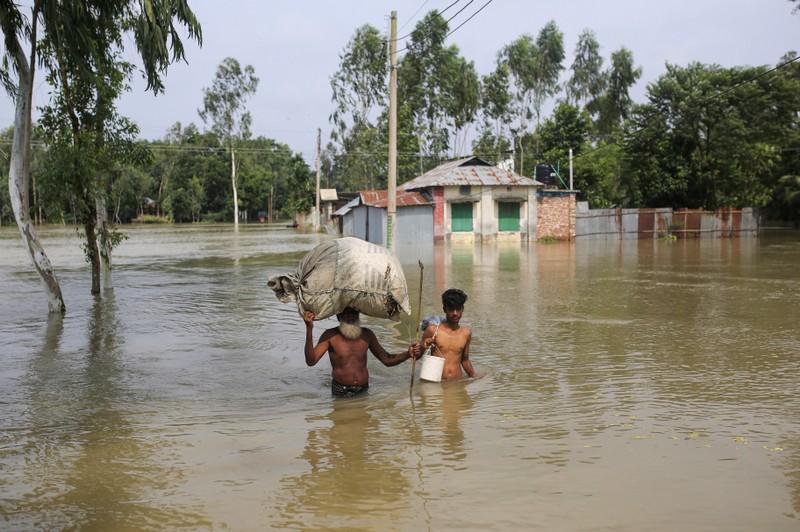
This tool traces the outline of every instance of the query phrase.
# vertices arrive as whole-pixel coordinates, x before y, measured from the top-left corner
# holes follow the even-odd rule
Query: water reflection
[[[462,462],[467,456],[468,446],[461,421],[464,416],[469,414],[474,406],[474,402],[467,390],[467,380],[442,383],[419,382],[418,387],[418,398],[415,402],[415,416],[419,416],[421,425],[417,424],[416,419],[413,424],[415,428],[422,427],[423,435],[421,443],[430,454],[431,450],[436,450],[440,453],[441,459],[446,462]]]
[[[350,529],[362,527],[366,528],[409,507],[408,496],[411,486],[403,471],[399,455],[400,444],[386,426],[391,412],[372,412],[368,397],[350,400],[333,399],[328,413],[309,415],[306,419],[309,428],[305,447],[300,457],[311,468],[303,474],[285,477],[280,482],[283,502],[280,509],[282,527],[301,527],[310,529],[346,527]]]
[[[118,316],[113,292],[109,291],[102,300],[96,299],[91,309],[86,330],[86,348],[78,353],[65,353],[58,349],[64,326],[61,318],[51,318],[46,329],[42,349],[32,362],[28,377],[32,406],[24,452],[29,461],[26,473],[27,484],[34,488],[21,498],[17,511],[20,517],[36,516],[52,527],[74,527],[93,530],[133,529],[145,526],[201,525],[205,522],[196,515],[167,508],[149,494],[169,486],[170,473],[154,463],[155,458],[167,450],[160,442],[148,439],[146,433],[137,429],[135,406],[137,402],[126,385],[127,374],[122,354],[125,334]]]

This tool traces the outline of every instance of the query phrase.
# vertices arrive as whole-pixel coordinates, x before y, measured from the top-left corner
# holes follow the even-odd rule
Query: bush
[[[154,224],[172,223],[172,221],[169,217],[163,216],[159,216],[148,214],[142,214],[133,219],[131,223]]]

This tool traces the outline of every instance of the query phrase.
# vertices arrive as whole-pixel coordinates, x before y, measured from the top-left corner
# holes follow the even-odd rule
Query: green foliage
[[[331,121],[336,127],[334,138],[344,138],[350,128],[370,125],[372,112],[377,107],[383,107],[386,103],[386,94],[388,67],[386,41],[374,26],[365,25],[357,29],[340,56],[339,70],[331,77],[332,98],[335,108],[331,116]]]
[[[773,196],[770,210],[770,214],[776,218],[788,221],[793,221],[796,225],[800,220],[800,176],[796,175],[786,175],[779,178],[776,186],[773,192]]]
[[[566,88],[567,101],[576,105],[585,105],[591,107],[606,89],[607,79],[602,69],[603,59],[599,53],[600,46],[593,31],[585,28],[579,36],[575,51],[575,57],[571,67],[572,74]]]
[[[131,221],[135,223],[150,224],[157,224],[172,223],[172,219],[168,217],[146,214],[141,214],[136,218]]]
[[[768,67],[725,68],[694,63],[686,67],[668,65],[667,72],[648,87],[648,104],[635,108],[625,140],[624,176],[625,204],[640,206],[667,206],[715,209],[719,207],[766,206],[774,196],[772,192],[783,169],[791,168],[798,154],[781,149],[797,135],[800,104],[800,77],[797,69],[787,69],[770,77],[761,77],[745,84],[741,81],[755,78],[766,71]]]
[[[498,60],[508,67],[514,99],[514,110],[518,123],[516,135],[524,135],[528,129],[528,121],[534,116],[540,121],[542,107],[547,98],[554,96],[559,90],[558,80],[565,55],[563,44],[563,35],[554,21],[549,21],[540,31],[535,41],[531,35],[524,34],[508,45],[500,53]]]
[[[642,69],[634,66],[633,52],[624,47],[612,53],[611,67],[605,74],[607,84],[604,92],[593,100],[588,107],[590,111],[598,114],[597,127],[599,135],[610,135],[618,129],[623,121],[629,116],[632,104],[629,93],[630,89],[642,75]]]
[[[212,131],[223,144],[230,146],[240,140],[249,138],[252,118],[245,106],[248,99],[255,94],[259,80],[255,75],[253,67],[248,65],[243,68],[235,58],[228,57],[223,60],[218,67],[210,88],[203,89],[203,108],[198,112],[204,123],[210,123]]]
[[[449,30],[447,22],[437,11],[431,11],[414,27],[407,45],[407,50],[398,67],[398,100],[408,107],[407,119],[412,119],[412,126],[420,151],[435,158],[444,157],[449,150],[458,151],[459,132],[474,121],[479,105],[479,79],[473,63],[464,59],[455,45],[445,46],[444,41]]]

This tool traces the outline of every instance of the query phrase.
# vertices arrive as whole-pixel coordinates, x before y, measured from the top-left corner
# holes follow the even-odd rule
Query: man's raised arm
[[[314,366],[325,354],[329,348],[330,335],[326,332],[320,337],[320,341],[315,348],[313,344],[313,321],[316,315],[312,312],[306,311],[302,316],[306,326],[305,359],[308,366]]]

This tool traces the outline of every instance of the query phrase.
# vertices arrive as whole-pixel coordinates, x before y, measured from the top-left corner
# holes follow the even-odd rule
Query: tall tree
[[[532,36],[526,34],[521,36],[503,48],[498,57],[498,71],[502,64],[508,72],[510,85],[513,96],[512,110],[516,117],[517,124],[515,130],[515,135],[522,135],[528,131],[528,122],[532,116],[532,110],[534,91],[537,48]]]
[[[337,135],[342,138],[350,127],[374,122],[372,116],[376,108],[382,108],[386,103],[386,94],[388,67],[386,41],[375,27],[368,25],[359,27],[340,55],[340,63],[337,72],[331,77],[332,99],[335,107],[330,119],[337,129]]]
[[[92,56],[97,50],[97,44],[92,37],[92,30],[102,21],[112,20],[125,33],[132,33],[147,80],[147,89],[157,92],[163,89],[161,78],[170,64],[185,57],[179,27],[185,28],[189,38],[201,41],[200,27],[186,0],[166,0],[156,3],[151,0],[73,0],[58,2],[34,0],[29,17],[21,5],[8,1],[0,2],[0,24],[4,37],[4,59],[0,68],[0,80],[16,101],[14,135],[9,166],[9,193],[20,234],[34,265],[44,284],[50,312],[64,312],[66,308],[58,281],[48,258],[36,235],[29,213],[29,201],[32,123],[31,114],[32,92],[37,64],[54,65],[53,58],[56,53],[69,57],[71,66],[81,72],[92,73]],[[16,82],[12,78],[12,72],[16,74]]]
[[[506,124],[509,121],[511,112],[511,95],[509,91],[509,78],[510,72],[507,64],[499,63],[493,72],[483,77],[481,87],[481,108],[485,123],[493,123],[495,136],[499,139],[504,135]]]
[[[386,40],[377,29],[368,24],[358,28],[341,53],[339,68],[331,79],[332,98],[335,108],[329,119],[334,126],[331,138],[339,155],[333,159],[337,162],[335,173],[339,186],[350,188],[371,188],[386,174],[387,160],[381,154],[387,152],[385,125],[379,125],[380,116],[386,106],[388,63]]]
[[[609,134],[619,127],[624,119],[628,118],[631,109],[632,103],[629,93],[630,88],[638,81],[642,74],[642,69],[634,65],[633,52],[624,47],[612,53],[610,68],[607,73],[607,87],[605,92],[598,103],[599,112],[598,127],[600,134]]]
[[[566,88],[568,102],[575,105],[589,107],[591,112],[592,103],[605,91],[606,80],[603,71],[603,59],[599,52],[600,46],[593,31],[587,28],[583,30],[579,36],[575,49],[575,57],[570,68],[572,73]]]
[[[558,81],[565,55],[563,45],[563,36],[554,21],[550,21],[540,31],[535,41],[531,35],[523,35],[505,47],[500,53],[498,60],[508,66],[514,99],[513,108],[517,118],[517,126],[513,132],[518,141],[513,144],[520,147],[519,159],[520,163],[520,172],[524,172],[524,148],[523,139],[529,132],[529,120],[535,116],[538,125],[541,119],[541,111],[545,101],[559,91]]]
[[[210,88],[204,88],[203,108],[198,112],[205,124],[210,123],[212,131],[217,135],[221,143],[229,150],[231,171],[231,188],[233,197],[234,219],[235,226],[238,230],[239,212],[236,171],[235,150],[237,143],[250,137],[251,116],[246,107],[246,102],[256,91],[259,81],[252,66],[248,64],[243,70],[236,59],[228,57],[224,59],[218,67],[215,77]]]
[[[475,94],[477,77],[460,56],[457,46],[445,46],[448,29],[447,21],[436,11],[431,11],[414,27],[407,45],[407,51],[400,62],[398,74],[398,100],[408,107],[413,118],[414,129],[419,141],[420,151],[434,158],[444,157],[451,146],[451,130],[456,127],[456,114],[471,110],[472,105],[463,101],[453,101],[463,97],[472,98]],[[464,113],[458,120],[460,125],[467,115],[475,116],[473,111]]]
[[[466,143],[470,125],[474,122],[480,105],[480,81],[473,62],[467,60],[462,57],[456,57],[448,66],[452,72],[444,78],[448,81],[446,88],[446,97],[445,101],[447,114],[452,122],[453,132],[453,156],[463,155],[466,149]]]
[[[551,20],[541,29],[536,40],[535,56],[533,75],[533,104],[538,126],[541,119],[541,109],[546,100],[558,93],[559,89],[558,79],[563,68],[563,61],[565,57],[563,42],[563,35],[555,22]]]

